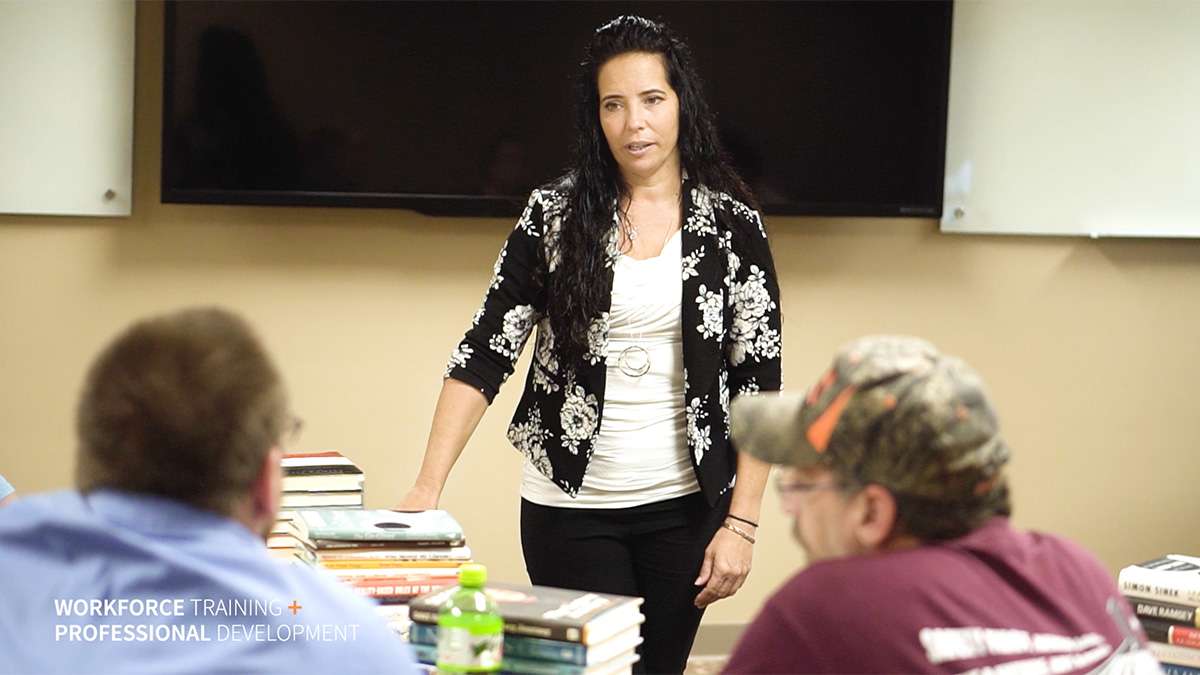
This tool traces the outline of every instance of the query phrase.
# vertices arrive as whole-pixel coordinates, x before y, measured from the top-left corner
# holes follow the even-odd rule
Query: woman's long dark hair
[[[714,117],[705,99],[702,81],[695,68],[689,48],[666,24],[636,16],[621,16],[598,28],[589,44],[575,82],[576,141],[571,170],[558,183],[566,192],[566,212],[557,243],[559,259],[555,273],[551,275],[547,311],[560,364],[574,364],[587,352],[587,332],[591,319],[599,315],[607,303],[605,257],[614,206],[628,196],[628,188],[610,151],[599,121],[598,73],[601,67],[614,57],[631,52],[655,53],[664,57],[668,79],[679,99],[679,149],[682,168],[692,180],[713,190],[726,193],[755,209],[757,205],[748,187],[729,164],[719,141]]]

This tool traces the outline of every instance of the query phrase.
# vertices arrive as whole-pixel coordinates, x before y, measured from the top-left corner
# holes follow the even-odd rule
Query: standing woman
[[[507,437],[525,457],[521,494],[521,540],[532,583],[645,597],[640,669],[654,673],[682,673],[705,606],[738,591],[749,571],[767,466],[729,447],[729,398],[779,388],[781,343],[778,286],[766,235],[748,189],[722,156],[713,121],[687,47],[666,25],[638,17],[622,16],[596,30],[577,82],[577,140],[572,171],[551,185],[535,191],[500,254],[483,304],[450,360],[420,472],[402,508],[435,508],[450,469],[518,357],[534,326],[538,329],[534,358]]]

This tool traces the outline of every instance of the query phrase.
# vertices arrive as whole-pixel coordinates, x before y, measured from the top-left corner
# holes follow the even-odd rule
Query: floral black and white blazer
[[[729,442],[729,403],[732,396],[780,389],[781,381],[781,324],[778,283],[760,214],[728,195],[685,181],[682,238],[682,348],[684,368],[687,444],[700,486],[710,505],[732,485],[737,460]],[[534,326],[538,329],[535,351],[523,394],[508,430],[508,439],[536,468],[573,498],[580,489],[599,429],[605,400],[608,311],[592,319],[587,355],[571,368],[558,363],[549,319],[545,316],[547,279],[558,263],[554,247],[565,210],[565,193],[554,189],[534,190],[525,209],[499,255],[488,291],[464,338],[453,352],[445,374],[480,389],[490,403],[511,372]],[[618,256],[618,224],[616,211],[608,244],[608,291],[611,297],[613,264]],[[742,234],[737,237],[726,223],[738,221]]]

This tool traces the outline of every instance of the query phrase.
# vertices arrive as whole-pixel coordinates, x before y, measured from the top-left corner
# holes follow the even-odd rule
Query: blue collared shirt
[[[320,571],[279,561],[270,556],[262,541],[237,521],[163,498],[112,491],[99,491],[85,495],[73,491],[27,496],[0,511],[0,673],[84,672],[95,673],[415,673],[409,648],[387,626],[368,601],[356,596]]]

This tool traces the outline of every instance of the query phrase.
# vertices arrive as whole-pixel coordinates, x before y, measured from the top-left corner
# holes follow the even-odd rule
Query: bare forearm
[[[769,464],[743,453],[738,453],[737,464],[737,478],[732,495],[729,513],[757,523],[760,515],[762,498],[770,470]]]
[[[437,402],[423,459],[414,487],[430,491],[439,496],[449,474],[489,405],[483,394],[469,385],[453,378],[447,378],[444,382]]]

